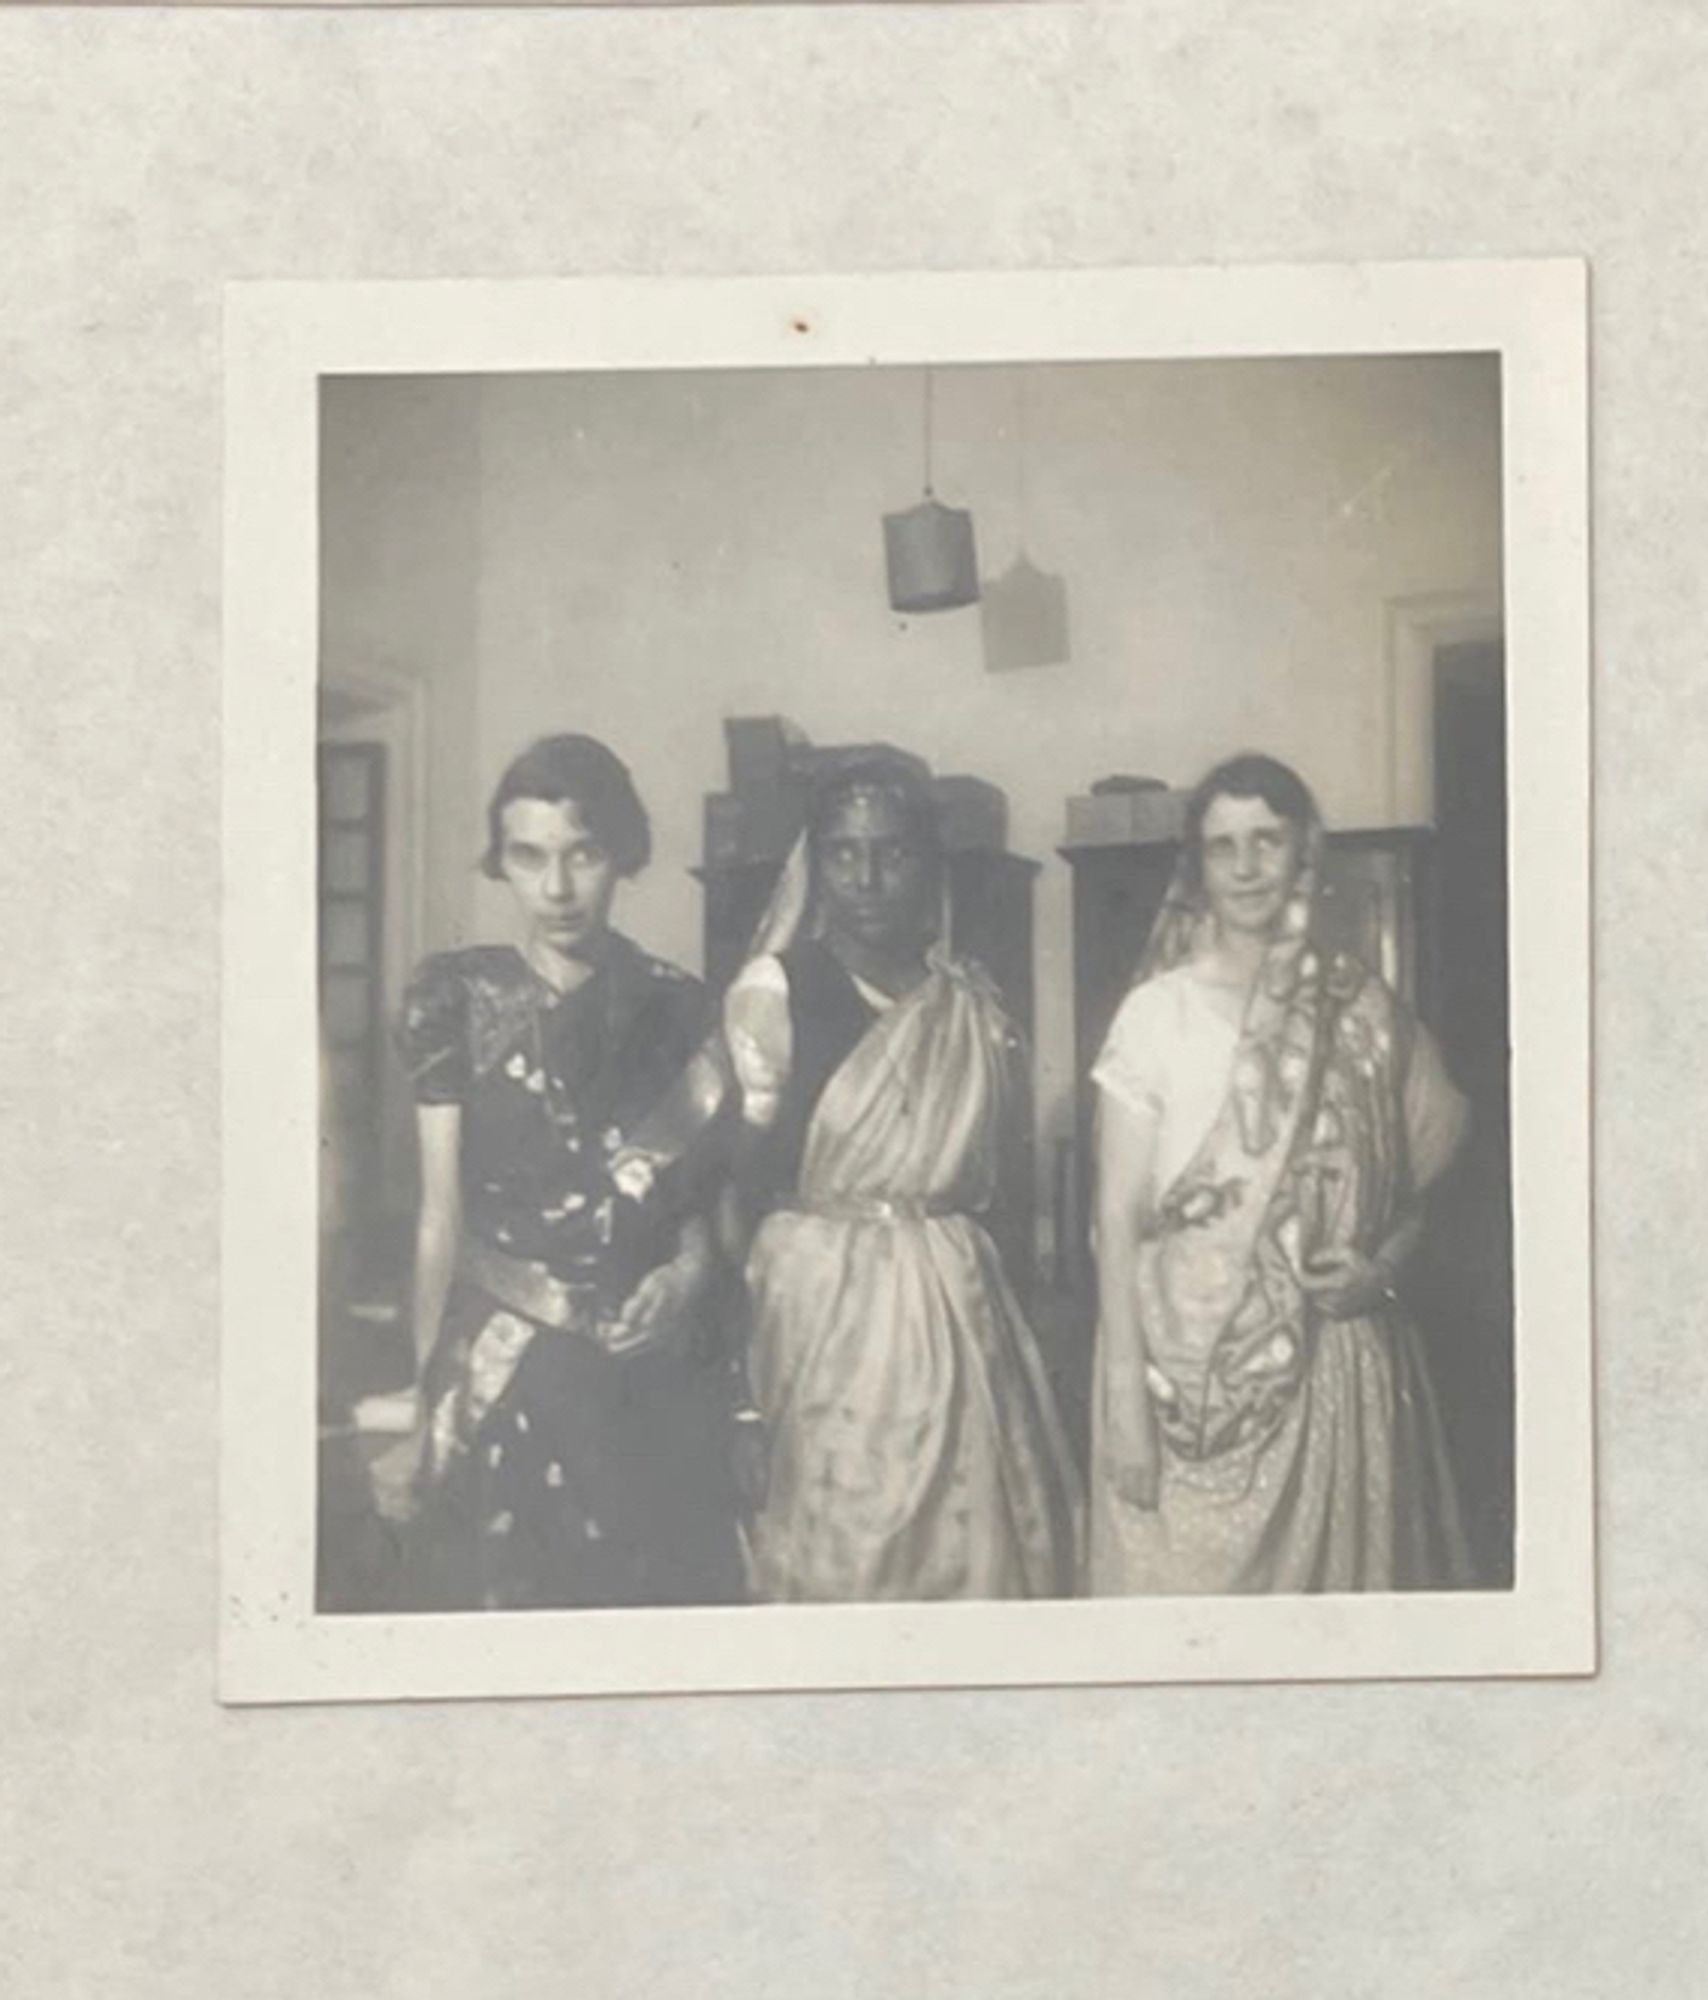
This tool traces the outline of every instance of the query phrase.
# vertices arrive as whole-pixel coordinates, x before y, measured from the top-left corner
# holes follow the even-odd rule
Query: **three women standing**
[[[823,783],[716,1032],[699,985],[610,930],[612,897],[648,856],[648,821],[622,764],[591,738],[560,736],[519,757],[493,795],[485,868],[517,897],[525,942],[429,959],[408,993],[399,1037],[418,1097],[423,1187],[415,1286],[426,1440],[409,1572],[421,1607],[680,1603],[1041,1597],[1075,1587],[1080,1524],[1075,1475],[1039,1352],[985,1225],[1009,1118],[1025,1085],[1018,1039],[986,977],[937,943],[943,867],[931,791],[904,759],[846,764]],[[1179,873],[1097,1066],[1099,1287],[1088,1586],[1105,1595],[1453,1587],[1469,1580],[1443,1442],[1420,1353],[1394,1285],[1421,1232],[1423,1194],[1458,1147],[1466,1114],[1429,1036],[1378,977],[1317,937],[1322,822],[1297,774],[1265,757],[1219,765],[1191,797]],[[767,1451],[742,1573],[725,1369],[709,1339],[719,1238],[746,1278],[747,1374]]]

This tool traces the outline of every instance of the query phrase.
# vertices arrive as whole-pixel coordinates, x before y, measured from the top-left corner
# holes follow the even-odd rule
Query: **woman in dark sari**
[[[422,1185],[414,1311],[424,1431],[418,1510],[406,1548],[407,1598],[413,1609],[673,1604],[732,1600],[742,1587],[728,1444],[727,1371],[708,1350],[711,1237],[692,1159],[626,1192],[611,1170],[628,1131],[671,1089],[706,1034],[706,1007],[699,983],[614,932],[608,920],[616,889],[650,857],[649,822],[622,763],[590,737],[544,739],[510,765],[491,800],[485,873],[509,886],[525,919],[523,945],[462,950],[426,960],[405,996],[398,1041],[417,1095]]]
[[[1298,1592],[1464,1587],[1472,1581],[1450,1471],[1420,1338],[1398,1288],[1422,1232],[1424,1195],[1461,1143],[1467,1112],[1426,1029],[1377,974],[1318,935],[1322,823],[1304,782],[1270,757],[1242,756],[1212,770],[1190,798],[1181,863],[1139,970],[1097,1063],[1099,1332],[1095,1393],[1089,1584],[1097,1594]]]

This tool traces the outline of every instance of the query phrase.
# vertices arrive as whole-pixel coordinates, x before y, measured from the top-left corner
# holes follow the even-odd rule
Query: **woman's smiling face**
[[[1200,867],[1205,893],[1214,917],[1225,932],[1267,936],[1279,919],[1298,878],[1303,856],[1302,828],[1259,799],[1217,795],[1204,813],[1200,837]]]

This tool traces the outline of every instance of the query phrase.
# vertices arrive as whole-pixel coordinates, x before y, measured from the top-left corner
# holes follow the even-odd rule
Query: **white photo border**
[[[244,864],[224,890],[220,1698],[229,1703],[910,1687],[1592,1675],[1596,1669],[1592,1361],[1587,270],[1579,260],[772,277],[234,284],[226,297],[223,842]],[[1455,353],[1498,353],[1502,361],[1517,1389],[1515,1586],[1467,1593],[372,1616],[315,1612],[317,1192],[314,741],[318,643],[318,390],[321,376]]]

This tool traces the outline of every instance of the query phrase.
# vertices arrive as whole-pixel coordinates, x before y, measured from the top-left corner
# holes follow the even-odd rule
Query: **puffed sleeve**
[[[724,1007],[724,1028],[732,1065],[741,1094],[743,1121],[764,1130],[775,1122],[792,1063],[792,1032],[787,975],[781,962],[775,956],[761,956],[745,965],[727,992]]]
[[[470,1078],[467,989],[453,961],[444,955],[425,960],[407,987],[395,1028],[395,1041],[417,1104],[443,1106],[463,1102]]]
[[[1090,1076],[1095,1086],[1137,1117],[1154,1118],[1161,1112],[1165,1082],[1168,1018],[1158,987],[1148,982],[1130,990],[1117,1012]]]
[[[1413,1180],[1419,1189],[1428,1186],[1448,1167],[1465,1137],[1469,1116],[1467,1101],[1449,1076],[1437,1042],[1421,1022],[1413,1022],[1404,1091],[1404,1113]]]

